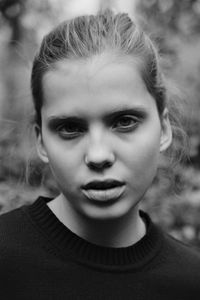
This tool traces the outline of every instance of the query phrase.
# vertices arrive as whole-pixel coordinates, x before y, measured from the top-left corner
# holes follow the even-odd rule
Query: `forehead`
[[[135,60],[127,58],[116,58],[108,54],[99,55],[89,59],[79,60],[62,60],[56,63],[54,67],[45,74],[43,79],[44,99],[44,103],[43,107],[47,109],[56,109],[56,104],[60,104],[64,109],[68,109],[70,112],[70,108],[77,109],[87,109],[97,111],[97,104],[99,111],[103,104],[111,108],[115,105],[124,105],[132,103],[139,105],[143,104],[147,106],[152,105],[152,99],[149,101],[150,96],[140,75],[139,67],[139,63]]]
[[[59,81],[60,77],[66,78],[66,84],[68,83],[69,87],[73,83],[75,78],[86,82],[90,82],[94,84],[94,82],[97,77],[103,82],[104,77],[108,83],[108,78],[110,82],[115,82],[118,78],[119,73],[126,73],[131,80],[128,73],[134,73],[138,75],[138,80],[140,77],[140,65],[139,60],[133,58],[129,56],[121,56],[105,52],[101,54],[93,56],[89,58],[75,59],[64,59],[57,62],[48,70],[44,76],[44,82],[49,78],[53,77]],[[109,75],[113,75],[110,77]]]

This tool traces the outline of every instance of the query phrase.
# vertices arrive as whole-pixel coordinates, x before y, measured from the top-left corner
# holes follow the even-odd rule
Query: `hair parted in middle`
[[[48,70],[52,70],[57,62],[64,60],[82,60],[84,61],[107,52],[117,59],[128,58],[137,63],[138,69],[147,89],[155,100],[160,118],[164,110],[167,106],[169,113],[169,119],[171,123],[173,134],[173,139],[178,139],[182,146],[177,148],[172,145],[167,151],[172,163],[179,161],[186,156],[187,141],[186,136],[181,124],[181,115],[179,112],[179,103],[170,98],[170,93],[160,66],[160,57],[156,45],[150,38],[130,16],[126,13],[114,13],[109,9],[100,12],[96,15],[86,15],[77,17],[63,22],[59,25],[43,38],[39,51],[35,57],[33,64],[31,80],[31,85],[34,105],[36,113],[35,122],[38,126],[41,126],[41,109],[44,101],[42,83],[43,76]]]
[[[42,86],[42,77],[48,70],[53,68],[54,64],[59,61],[65,59],[71,60],[76,59],[88,59],[95,55],[99,55],[105,52],[113,52],[113,55],[121,57],[127,56],[138,61],[141,68],[141,75],[145,82],[147,88],[156,101],[159,114],[161,114],[165,106],[165,88],[162,82],[158,62],[158,57],[157,50],[150,38],[136,25],[126,13],[114,14],[111,10],[107,10],[96,15],[81,16],[74,19],[68,20],[62,23],[43,38],[39,53],[36,56],[34,61],[31,78],[33,98],[37,116],[37,123],[41,125],[41,120],[40,111],[43,103]]]

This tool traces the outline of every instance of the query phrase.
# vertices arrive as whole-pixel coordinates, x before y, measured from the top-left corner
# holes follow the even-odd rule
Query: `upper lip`
[[[123,182],[116,180],[112,179],[108,179],[108,180],[101,181],[97,180],[92,181],[88,183],[87,184],[82,186],[82,188],[87,190],[90,189],[106,189],[113,188],[115,187],[124,185],[124,182]]]

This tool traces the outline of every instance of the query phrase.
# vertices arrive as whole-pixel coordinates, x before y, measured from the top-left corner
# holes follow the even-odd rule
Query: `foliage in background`
[[[0,90],[0,207],[1,213],[8,211],[25,203],[33,202],[39,194],[55,196],[57,192],[56,185],[47,166],[44,166],[37,156],[34,145],[34,134],[32,130],[31,120],[33,116],[33,109],[29,86],[31,62],[38,45],[43,35],[68,14],[66,3],[71,4],[70,0],[61,0],[57,1],[49,0],[40,1],[6,0],[0,0]],[[173,192],[170,180],[165,176],[160,176],[161,170],[158,174],[151,188],[145,197],[143,204],[144,208],[151,212],[154,219],[175,236],[200,248],[200,117],[200,37],[200,0],[167,1],[161,0],[142,0],[137,8],[139,20],[144,27],[158,43],[163,60],[163,68],[167,78],[181,88],[181,98],[184,103],[184,118],[189,138],[190,147],[189,152],[189,160],[176,168],[175,173],[176,188]],[[170,81],[169,86],[173,86]]]

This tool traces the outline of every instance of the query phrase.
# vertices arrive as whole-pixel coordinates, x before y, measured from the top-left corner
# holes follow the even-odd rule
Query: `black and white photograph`
[[[200,0],[106,0],[0,0],[0,300],[200,300]]]

